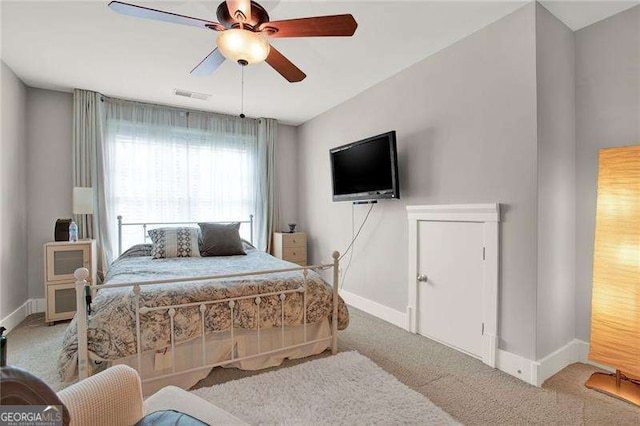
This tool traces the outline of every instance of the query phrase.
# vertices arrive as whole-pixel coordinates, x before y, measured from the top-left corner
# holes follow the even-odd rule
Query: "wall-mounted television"
[[[396,141],[396,134],[394,130],[386,133],[331,149],[330,154],[332,174],[333,201],[363,201],[383,199],[400,199],[398,176]]]

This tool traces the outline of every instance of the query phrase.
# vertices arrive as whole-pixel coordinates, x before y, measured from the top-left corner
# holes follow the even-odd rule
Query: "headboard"
[[[193,222],[128,222],[130,223],[123,222],[123,216],[119,215],[117,216],[118,228],[118,257],[122,254],[123,227],[128,226],[135,226],[142,227],[143,233],[143,242],[146,242],[148,238],[147,229],[150,226],[156,227],[163,226],[195,225],[196,225],[205,221]],[[226,224],[231,223],[240,223],[242,227],[246,223],[249,227],[249,243],[254,244],[253,238],[254,234],[254,217],[251,213],[248,220],[232,221],[222,221],[206,222],[210,223]]]

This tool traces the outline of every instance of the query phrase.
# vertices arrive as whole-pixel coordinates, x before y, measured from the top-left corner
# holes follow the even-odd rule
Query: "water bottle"
[[[77,224],[73,221],[72,221],[69,226],[69,241],[72,242],[77,242],[78,240],[78,228]]]

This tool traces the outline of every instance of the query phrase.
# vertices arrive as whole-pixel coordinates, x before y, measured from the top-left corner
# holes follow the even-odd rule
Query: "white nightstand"
[[[77,268],[86,267],[90,272],[89,279],[92,283],[96,282],[97,265],[96,260],[96,240],[81,240],[77,242],[51,242],[44,245],[45,258],[44,273],[45,296],[46,300],[45,320],[50,326],[57,321],[74,318],[76,310],[76,294],[74,273]]]
[[[301,232],[291,233],[284,233],[276,232],[273,236],[273,242],[272,255],[283,260],[298,264],[302,266],[307,265],[307,239],[306,234]]]

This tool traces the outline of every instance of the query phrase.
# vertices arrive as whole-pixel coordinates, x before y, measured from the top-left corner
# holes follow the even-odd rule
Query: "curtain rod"
[[[100,99],[102,103],[106,100],[110,100],[116,102],[122,102],[154,107],[166,108],[186,113],[188,116],[191,112],[196,113],[214,115],[231,118],[236,118],[240,119],[240,117],[233,115],[195,109],[178,107],[173,106],[164,104],[159,104],[147,102],[132,100],[118,98],[106,96],[107,95],[100,94]],[[251,120],[255,120],[257,121],[262,119],[265,117],[258,118],[246,117]]]

